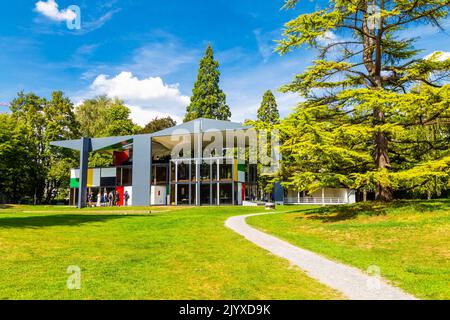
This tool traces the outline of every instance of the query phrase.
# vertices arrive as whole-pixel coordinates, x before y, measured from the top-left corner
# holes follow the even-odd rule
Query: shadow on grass
[[[137,217],[140,215],[74,215],[53,215],[43,216],[21,217],[16,217],[0,218],[0,229],[5,228],[29,228],[33,229],[56,226],[77,226],[90,223],[99,222],[106,222],[110,220],[114,220],[119,219],[133,217]],[[150,215],[145,217],[152,217]]]
[[[394,201],[390,203],[374,202],[359,203],[348,205],[332,206],[308,209],[304,210],[300,209],[292,212],[304,213],[304,216],[295,219],[304,219],[319,220],[326,223],[329,222],[336,222],[355,219],[360,215],[375,216],[386,215],[393,211],[398,211],[422,213],[433,212],[437,211],[450,210],[450,202],[447,198],[442,200],[433,200],[429,201],[413,200],[404,200]]]
[[[8,204],[0,204],[0,209],[6,209],[13,208],[13,206]]]
[[[377,216],[386,214],[386,210],[385,206],[381,205],[376,206],[372,204],[364,203],[348,206],[344,206],[326,207],[318,209],[314,212],[307,213],[306,219],[317,220],[327,223],[328,222],[336,222],[354,219],[359,215]]]
[[[395,201],[389,204],[389,208],[408,210],[413,210],[421,213],[439,211],[446,210],[450,210],[450,199],[442,199],[438,200],[423,200]]]

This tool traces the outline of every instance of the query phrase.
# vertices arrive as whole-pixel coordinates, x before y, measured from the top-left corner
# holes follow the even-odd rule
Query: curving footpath
[[[356,268],[332,261],[310,251],[300,248],[280,239],[250,227],[246,222],[247,217],[262,215],[269,213],[260,213],[232,217],[226,220],[225,225],[229,228],[260,247],[269,251],[273,254],[288,260],[291,263],[301,268],[307,275],[332,288],[342,293],[348,298],[354,300],[415,300],[418,299],[389,284],[384,280],[378,277],[370,276]]]

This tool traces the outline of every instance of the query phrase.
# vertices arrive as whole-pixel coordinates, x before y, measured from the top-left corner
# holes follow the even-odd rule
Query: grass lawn
[[[324,208],[304,207],[295,212],[254,217],[247,219],[249,224],[304,248],[345,263],[367,270],[369,266],[375,265],[381,269],[381,275],[406,291],[424,299],[450,299],[450,200],[422,201],[396,202],[390,205],[384,205],[375,203],[359,204],[351,206],[329,207]]]
[[[0,299],[340,299],[341,295],[313,280],[287,262],[266,252],[224,227],[224,221],[231,215],[260,212],[262,208],[225,207],[179,208],[175,209],[161,208],[104,208],[79,210],[67,207],[2,206],[0,212]],[[81,270],[81,290],[68,290],[66,284],[68,277],[67,268],[72,265],[79,266]]]

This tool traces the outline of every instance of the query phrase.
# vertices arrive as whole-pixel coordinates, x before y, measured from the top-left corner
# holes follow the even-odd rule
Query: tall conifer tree
[[[276,100],[273,94],[270,90],[267,90],[264,94],[262,102],[260,108],[258,109],[257,116],[259,121],[266,122],[273,124],[275,124],[279,122],[279,113]]]
[[[306,99],[282,125],[281,130],[284,135],[283,158],[285,174],[299,191],[313,191],[326,186],[342,186],[358,189],[375,190],[376,200],[389,201],[393,199],[394,191],[417,191],[426,186],[432,192],[437,178],[444,184],[449,182],[450,158],[447,135],[443,131],[435,130],[436,136],[431,139],[423,135],[433,126],[447,124],[450,116],[449,96],[450,92],[450,61],[443,52],[439,52],[424,58],[414,44],[416,40],[414,32],[404,32],[404,28],[414,28],[424,24],[430,24],[442,29],[450,8],[450,0],[384,0],[364,1],[330,0],[327,6],[314,12],[301,15],[286,24],[284,39],[280,41],[278,49],[282,54],[299,47],[312,47],[320,52],[318,57],[304,73],[297,75],[292,83],[283,87],[283,91],[299,93]],[[286,7],[291,8],[297,4],[298,0],[286,0]]]
[[[204,57],[201,59],[197,79],[194,86],[190,104],[187,108],[186,114],[184,120],[185,122],[200,118],[206,118],[222,120],[229,120],[231,113],[226,101],[226,97],[219,86],[220,77],[219,64],[218,60],[214,60],[214,53],[211,45],[208,45]]]

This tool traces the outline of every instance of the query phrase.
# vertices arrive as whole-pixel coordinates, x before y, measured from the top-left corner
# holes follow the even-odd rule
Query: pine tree
[[[184,120],[185,122],[200,118],[206,118],[222,120],[229,120],[231,113],[226,101],[226,97],[219,86],[220,74],[218,61],[214,60],[213,48],[208,44],[204,57],[201,59],[197,79],[194,86],[190,104],[187,108],[186,114]]]
[[[276,100],[273,94],[270,90],[267,90],[264,94],[262,102],[260,108],[258,109],[257,116],[259,121],[266,122],[273,124],[275,124],[279,122],[279,113]]]
[[[316,189],[327,186],[344,186],[375,190],[376,200],[387,201],[393,200],[393,191],[415,191],[437,179],[449,181],[449,137],[439,131],[440,136],[432,139],[424,138],[423,133],[437,123],[447,122],[450,115],[449,97],[450,89],[449,81],[450,61],[441,52],[426,58],[417,57],[421,50],[414,48],[414,33],[404,33],[405,28],[428,23],[442,28],[441,23],[448,16],[449,0],[365,1],[350,2],[348,1],[331,1],[324,9],[301,15],[286,24],[284,39],[279,42],[278,50],[283,54],[295,48],[309,46],[318,50],[318,57],[304,73],[296,76],[292,83],[283,87],[282,91],[299,93],[306,99],[281,126],[284,140],[283,152],[284,174],[291,177],[290,181],[299,191]],[[287,7],[294,7],[299,0],[287,0]]]

